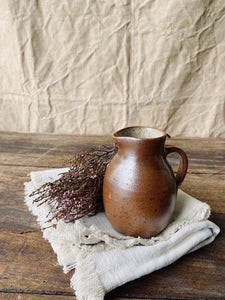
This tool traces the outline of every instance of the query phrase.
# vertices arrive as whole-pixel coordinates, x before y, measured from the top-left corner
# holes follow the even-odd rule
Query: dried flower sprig
[[[33,192],[30,196],[37,196],[34,201],[40,205],[47,203],[51,206],[51,213],[53,214],[48,221],[52,221],[53,219],[62,220],[65,222],[72,222],[87,215],[94,215],[99,211],[103,210],[102,191],[103,178],[108,164],[117,151],[116,145],[102,146],[97,148],[93,148],[83,153],[80,153],[74,156],[70,161],[70,166],[69,170],[61,174],[60,178],[53,182],[49,182],[43,185],[38,189]]]

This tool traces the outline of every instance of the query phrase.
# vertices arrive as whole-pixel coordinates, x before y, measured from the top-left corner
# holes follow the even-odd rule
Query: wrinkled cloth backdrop
[[[0,130],[86,134],[110,134],[117,129],[130,125],[147,125],[163,129],[173,136],[225,137],[224,117],[225,85],[225,0],[170,0],[110,0],[64,0],[60,1],[32,0],[15,1],[11,0],[2,0],[0,7]]]

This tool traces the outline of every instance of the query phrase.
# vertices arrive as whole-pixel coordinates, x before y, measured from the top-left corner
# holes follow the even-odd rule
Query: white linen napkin
[[[50,207],[47,203],[40,206],[32,202],[36,197],[29,197],[29,194],[46,182],[53,181],[58,178],[60,173],[67,171],[69,169],[65,168],[63,169],[53,169],[44,171],[32,172],[30,175],[31,181],[25,183],[25,202],[32,213],[36,218],[42,229],[52,224],[57,224],[56,228],[51,228],[43,230],[43,235],[50,243],[58,258],[58,263],[62,266],[65,273],[76,267],[76,271],[71,280],[71,285],[74,289],[78,299],[103,299],[106,293],[127,282],[143,276],[168,265],[172,263],[184,255],[200,248],[212,242],[220,231],[217,225],[208,220],[210,213],[210,206],[202,202],[179,190],[176,203],[173,217],[170,223],[163,232],[156,236],[149,239],[135,238],[123,235],[115,231],[106,217],[105,213],[100,213],[91,217],[85,217],[72,224],[66,223],[62,221],[46,223],[51,216],[49,215]]]

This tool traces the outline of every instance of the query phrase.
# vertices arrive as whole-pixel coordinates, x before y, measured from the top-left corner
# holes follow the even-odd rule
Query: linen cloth
[[[47,132],[101,135],[110,134],[120,128],[137,124],[155,127],[168,132],[172,136],[225,137],[224,123],[225,117],[224,106],[225,100],[224,77],[225,55],[225,19],[224,15],[225,1],[221,0],[170,0],[63,0],[57,1],[35,0],[5,0],[0,3],[0,130],[7,131]]]
[[[217,225],[208,220],[210,213],[210,206],[202,202],[179,190],[176,203],[173,217],[170,223],[163,232],[156,236],[148,239],[136,238],[125,236],[115,231],[106,217],[105,213],[100,213],[91,217],[85,217],[72,224],[67,224],[61,221],[56,222],[46,223],[47,219],[51,217],[49,204],[44,204],[40,206],[32,202],[36,197],[30,197],[29,194],[46,182],[53,181],[59,177],[61,173],[69,170],[65,168],[63,169],[53,169],[44,171],[32,172],[30,175],[31,181],[25,183],[25,202],[32,214],[36,216],[38,222],[42,228],[52,224],[57,224],[56,228],[42,229],[44,238],[48,240],[57,256],[58,262],[63,268],[64,273],[76,268],[75,272],[71,279],[71,285],[74,289],[78,299],[103,299],[106,293],[127,282],[143,276],[168,265],[172,263],[184,255],[200,248],[212,242],[220,231]]]

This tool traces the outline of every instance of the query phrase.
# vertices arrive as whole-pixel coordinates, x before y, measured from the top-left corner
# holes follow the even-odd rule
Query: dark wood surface
[[[22,235],[19,232],[38,229],[36,221],[24,204],[24,182],[29,180],[28,172],[66,166],[65,162],[75,153],[83,151],[92,146],[111,143],[111,137],[103,137],[44,134],[7,133],[1,132],[0,137],[0,299],[44,299],[68,300],[74,298],[70,283],[71,274],[64,274],[61,267],[57,266],[57,259],[48,242],[42,238],[41,231]],[[107,295],[107,299],[115,298],[152,299],[225,299],[225,242],[224,238],[225,222],[225,139],[173,138],[166,143],[180,147],[187,153],[189,160],[189,166],[188,173],[182,186],[184,191],[199,199],[211,205],[212,213],[210,218],[221,228],[221,232],[213,243],[201,249],[183,257],[173,264],[165,268],[120,287]],[[172,155],[169,159],[175,169],[178,161],[177,157]]]

